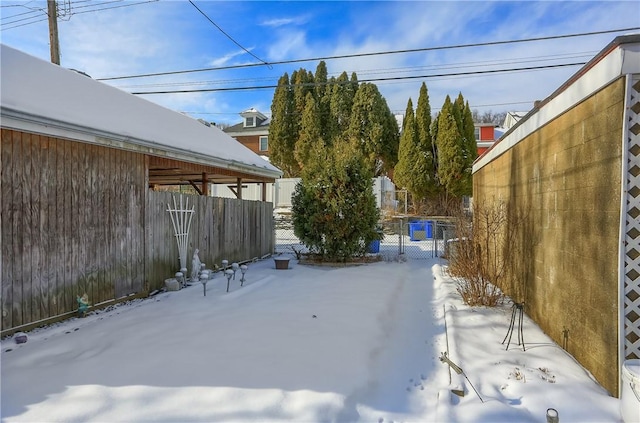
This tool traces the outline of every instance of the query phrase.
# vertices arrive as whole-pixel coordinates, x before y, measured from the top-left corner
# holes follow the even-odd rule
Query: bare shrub
[[[509,270],[514,268],[514,261],[521,250],[521,242],[517,242],[518,228],[523,224],[525,217],[523,212],[510,210],[502,199],[473,205],[472,214],[459,213],[456,220],[456,239],[450,248],[449,267],[450,274],[456,278],[457,289],[466,304],[473,306],[495,306],[501,303],[504,296],[502,288],[506,285],[505,278],[509,275]]]

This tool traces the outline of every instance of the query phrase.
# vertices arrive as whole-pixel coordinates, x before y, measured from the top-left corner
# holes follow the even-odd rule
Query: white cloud
[[[309,15],[299,15],[301,16],[287,17],[281,17],[277,18],[267,19],[259,23],[259,25],[267,27],[279,27],[291,25],[295,25],[298,26],[306,24],[309,21],[310,17]]]
[[[307,43],[306,33],[301,30],[296,30],[287,29],[283,30],[280,30],[274,35],[274,39],[267,48],[269,61],[278,61],[288,59],[293,57],[297,58],[304,57],[309,57],[311,53],[311,49]]]

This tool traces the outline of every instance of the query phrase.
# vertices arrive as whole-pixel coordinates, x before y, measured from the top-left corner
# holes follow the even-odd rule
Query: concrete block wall
[[[625,88],[624,78],[619,78],[528,136],[474,174],[474,202],[478,204],[498,198],[508,202],[510,207],[528,211],[526,223],[516,230],[526,252],[513,267],[511,281],[522,280],[526,313],[538,323],[543,330],[577,359],[613,395],[618,395],[618,262],[620,222],[622,141]],[[514,281],[506,290],[517,292]]]

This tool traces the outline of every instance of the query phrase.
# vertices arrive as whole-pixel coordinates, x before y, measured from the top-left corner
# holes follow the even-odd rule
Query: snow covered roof
[[[474,162],[473,174],[524,139],[530,134],[551,121],[622,75],[640,73],[640,33],[616,37],[616,38],[547,98],[540,102],[511,128],[485,153]]]
[[[0,111],[2,127],[130,150],[154,156],[203,165],[264,179],[280,178],[282,172],[218,128],[204,125],[197,120],[72,71],[39,59],[0,43],[1,69]]]

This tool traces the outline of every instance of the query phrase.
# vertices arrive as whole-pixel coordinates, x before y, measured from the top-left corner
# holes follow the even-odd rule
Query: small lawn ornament
[[[199,258],[199,249],[196,249],[194,253],[192,261],[191,280],[195,282],[199,280],[199,273],[201,270],[201,262]]]
[[[234,271],[230,269],[228,269],[224,272],[227,279],[227,291],[225,292],[229,292],[229,287],[230,281],[234,274]]]
[[[232,268],[233,274],[233,278],[235,281],[236,273],[239,269],[239,264],[234,262],[231,266]]]
[[[249,268],[245,265],[241,265],[240,268],[241,273],[242,273],[241,281],[241,285],[242,287],[245,280],[245,274],[248,269]]]
[[[78,316],[81,317],[85,317],[85,314],[90,306],[88,296],[85,292],[82,297],[78,296],[77,295],[78,309]]]
[[[209,280],[209,271],[207,270],[205,270],[201,273],[200,278],[200,282],[201,282],[203,286],[204,296],[206,296],[206,286]]]

